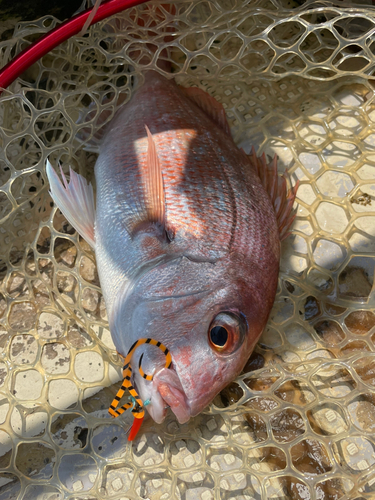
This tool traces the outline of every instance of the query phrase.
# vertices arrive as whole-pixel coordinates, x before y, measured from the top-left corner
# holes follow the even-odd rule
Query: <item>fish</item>
[[[161,74],[151,70],[145,73],[144,83],[120,109],[106,127],[95,166],[96,194],[83,177],[70,169],[70,183],[64,177],[62,182],[48,160],[46,167],[51,196],[66,218],[94,249],[113,342],[119,354],[125,357],[131,346],[141,338],[155,339],[167,347],[172,357],[170,369],[165,368],[164,355],[155,347],[144,344],[134,353],[135,363],[142,355],[142,369],[153,376],[152,381],[144,379],[137,370],[133,371],[132,382],[142,400],[148,402],[147,410],[156,423],[160,423],[166,418],[168,406],[182,425],[208,406],[219,392],[240,374],[267,322],[276,295],[280,256],[280,241],[287,236],[295,215],[293,208],[298,184],[292,187],[287,175],[278,175],[276,157],[268,164],[264,155],[258,158],[253,150],[249,156],[234,143],[223,106],[200,88],[183,88]]]

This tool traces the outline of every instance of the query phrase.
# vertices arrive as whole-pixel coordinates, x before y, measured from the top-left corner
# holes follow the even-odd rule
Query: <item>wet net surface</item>
[[[146,499],[327,500],[375,498],[375,319],[374,307],[375,195],[375,97],[373,88],[375,15],[369,3],[291,2],[273,0],[247,3],[215,1],[180,2],[174,17],[162,8],[135,9],[91,28],[85,37],[71,39],[30,69],[0,98],[0,499]],[[68,171],[69,165],[92,181],[96,154],[85,151],[79,140],[79,120],[86,120],[84,138],[108,121],[120,104],[128,100],[141,82],[145,66],[156,68],[161,57],[170,59],[178,83],[203,87],[224,105],[236,143],[248,152],[251,145],[271,156],[278,154],[280,171],[287,169],[302,182],[298,194],[298,213],[291,238],[284,242],[277,298],[266,329],[242,375],[221,394],[208,409],[183,427],[170,414],[161,427],[146,421],[138,438],[129,445],[126,434],[132,417],[111,418],[106,411],[119,385],[121,363],[113,349],[93,253],[54,207],[48,189],[44,168],[46,158]],[[0,42],[1,59],[6,62],[35,38],[52,27],[57,20],[47,17],[35,22],[16,24],[12,40]],[[173,28],[172,39],[165,43],[167,27]]]

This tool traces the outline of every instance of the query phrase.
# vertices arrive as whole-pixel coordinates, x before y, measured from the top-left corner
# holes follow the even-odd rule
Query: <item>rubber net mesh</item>
[[[92,27],[85,36],[72,38],[36,63],[0,97],[0,499],[150,499],[327,500],[375,498],[375,322],[374,306],[375,198],[375,100],[371,77],[375,68],[375,12],[369,3],[214,0],[179,1],[173,16],[161,7],[140,7]],[[236,143],[248,152],[251,145],[270,156],[278,154],[280,171],[288,167],[295,180],[299,177],[298,212],[291,236],[283,243],[281,270],[276,301],[267,327],[243,373],[202,414],[181,427],[171,413],[161,427],[146,421],[133,445],[127,442],[126,432],[133,418],[126,415],[113,421],[106,411],[119,386],[121,364],[112,344],[93,253],[52,204],[44,170],[47,156],[55,166],[59,160],[67,173],[69,165],[92,181],[96,154],[87,152],[77,138],[82,121],[95,132],[142,83],[145,68],[162,68],[161,57],[170,60],[174,76],[179,84],[201,86],[224,105]],[[48,16],[34,22],[2,25],[2,31],[13,30],[12,39],[0,42],[1,57],[3,64],[58,22]],[[164,37],[169,27],[172,34],[167,44]]]

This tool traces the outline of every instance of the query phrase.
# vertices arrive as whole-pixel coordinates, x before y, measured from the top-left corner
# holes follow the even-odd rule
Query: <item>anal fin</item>
[[[231,136],[231,132],[223,106],[213,97],[203,90],[197,87],[192,87],[186,88],[180,87],[184,94],[191,100],[209,116],[224,132]]]
[[[55,203],[69,222],[84,239],[89,243],[92,248],[95,248],[95,233],[94,229],[95,223],[95,207],[93,189],[91,184],[87,183],[86,179],[80,175],[76,173],[70,168],[70,182],[68,183],[60,166],[60,168],[63,184],[60,179],[47,158],[46,167],[46,171],[50,186],[50,193]]]
[[[282,241],[290,235],[289,230],[296,216],[293,206],[299,184],[299,180],[293,187],[291,184],[291,179],[287,169],[283,175],[279,175],[277,169],[277,161],[276,154],[271,163],[267,164],[265,154],[258,158],[254,148],[252,148],[251,156],[247,156],[245,152],[244,153],[250,161],[258,175],[273,204],[276,217],[279,229],[280,239]],[[288,184],[291,186],[288,190]]]

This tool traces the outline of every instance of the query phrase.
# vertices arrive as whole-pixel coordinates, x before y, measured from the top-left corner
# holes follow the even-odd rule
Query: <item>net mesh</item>
[[[179,1],[174,16],[161,6],[139,7],[90,28],[86,36],[69,39],[28,70],[0,98],[0,499],[146,499],[327,500],[375,498],[375,316],[374,312],[375,190],[375,106],[373,85],[375,14],[370,2],[298,2],[282,0],[242,2],[234,0]],[[137,439],[130,445],[125,434],[133,418],[126,415],[113,421],[106,411],[119,385],[121,364],[112,344],[93,253],[54,206],[49,195],[44,167],[47,156],[53,165],[60,161],[66,173],[70,165],[92,182],[96,153],[86,151],[79,137],[87,138],[106,123],[142,82],[145,68],[163,69],[162,58],[171,62],[173,75],[180,84],[201,86],[224,105],[236,143],[248,152],[251,145],[270,156],[278,154],[280,170],[287,168],[300,182],[297,217],[290,237],[283,243],[278,292],[269,323],[242,375],[219,395],[208,409],[185,425],[179,425],[171,413],[160,427],[146,421]],[[31,23],[15,23],[11,39],[0,42],[1,61],[5,62],[58,22],[48,16]],[[10,25],[2,26],[3,37]]]

